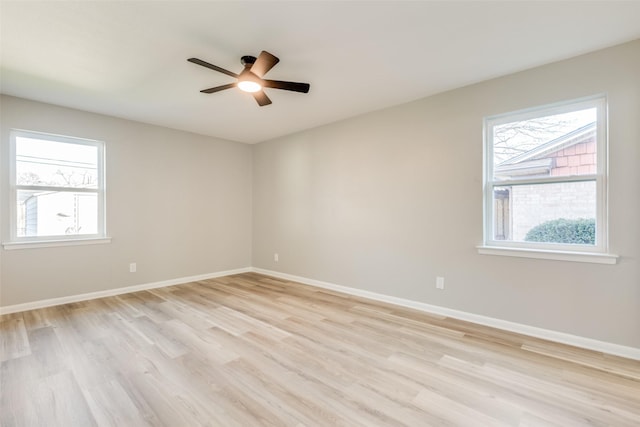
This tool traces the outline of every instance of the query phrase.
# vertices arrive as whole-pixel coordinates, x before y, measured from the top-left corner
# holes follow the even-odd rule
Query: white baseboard
[[[253,272],[330,290],[414,309],[429,313],[450,317],[525,335],[591,350],[636,360],[640,360],[640,348],[630,347],[565,333],[536,327],[452,309],[363,290],[269,270],[258,268],[252,268]]]
[[[0,307],[0,315],[13,313],[42,308],[77,302],[118,295],[140,291],[187,283],[197,281],[215,278],[236,274],[251,272],[254,270],[250,267],[185,277],[150,283],[112,289],[63,297],[49,299],[8,306]]]
[[[431,313],[467,321],[525,335],[627,358],[636,360],[640,360],[640,348],[629,347],[570,334],[503,320],[406,299],[400,298],[335,284],[260,268],[247,267],[237,269],[186,277],[95,292],[49,299],[8,306],[0,307],[0,315],[7,314],[106,297],[209,279],[231,275],[252,272],[352,295]]]

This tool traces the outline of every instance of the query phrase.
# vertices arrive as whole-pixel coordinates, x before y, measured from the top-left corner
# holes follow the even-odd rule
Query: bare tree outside
[[[89,188],[94,187],[97,183],[95,173],[92,171],[84,169],[79,172],[75,170],[66,170],[66,172],[58,168],[55,175],[60,177],[64,182],[65,186],[77,188]]]
[[[589,109],[580,111],[556,115],[541,117],[520,121],[516,121],[494,126],[493,131],[493,140],[494,162],[496,166],[510,159],[536,148],[541,145],[573,131],[587,124],[595,121],[595,109]]]

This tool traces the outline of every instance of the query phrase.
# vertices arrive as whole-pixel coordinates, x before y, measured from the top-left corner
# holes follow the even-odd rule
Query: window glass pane
[[[521,121],[515,121],[494,126],[492,135],[493,147],[494,180],[517,179],[526,179],[556,176],[592,175],[596,173],[597,117],[597,108],[590,108],[567,113],[543,116]]]
[[[501,240],[521,242],[545,242],[549,243],[595,245],[596,191],[596,181],[559,183],[503,186],[494,187],[493,196],[494,223],[493,227],[495,240]]]
[[[16,185],[55,186],[77,188],[98,188],[98,173],[97,169],[98,157],[98,146],[68,143],[24,137],[16,137]]]
[[[17,190],[17,237],[80,235],[93,234],[98,234],[98,202],[96,193],[37,191]]]

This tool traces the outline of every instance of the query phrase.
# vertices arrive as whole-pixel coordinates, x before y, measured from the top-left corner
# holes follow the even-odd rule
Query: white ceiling
[[[0,90],[6,94],[247,143],[254,143],[431,95],[443,91],[640,38],[640,1],[621,2],[473,1],[377,1],[217,2],[156,1],[60,2],[1,1],[0,13],[1,59]],[[274,104],[260,108],[251,96],[234,89],[207,95],[198,90],[234,81],[229,77],[185,61],[193,56],[235,72],[241,71],[240,56],[257,55],[264,49],[278,56],[281,61],[266,78],[312,83],[309,95],[266,88]]]

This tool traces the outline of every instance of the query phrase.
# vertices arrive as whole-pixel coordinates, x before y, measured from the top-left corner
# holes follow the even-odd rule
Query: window
[[[485,247],[519,250],[574,252],[604,254],[607,250],[606,192],[607,158],[606,98],[595,97],[487,118],[485,122],[485,142],[484,243]]]
[[[103,142],[24,131],[12,131],[10,146],[10,170],[11,242],[5,243],[5,247],[18,244],[82,241],[105,238],[104,151]]]

